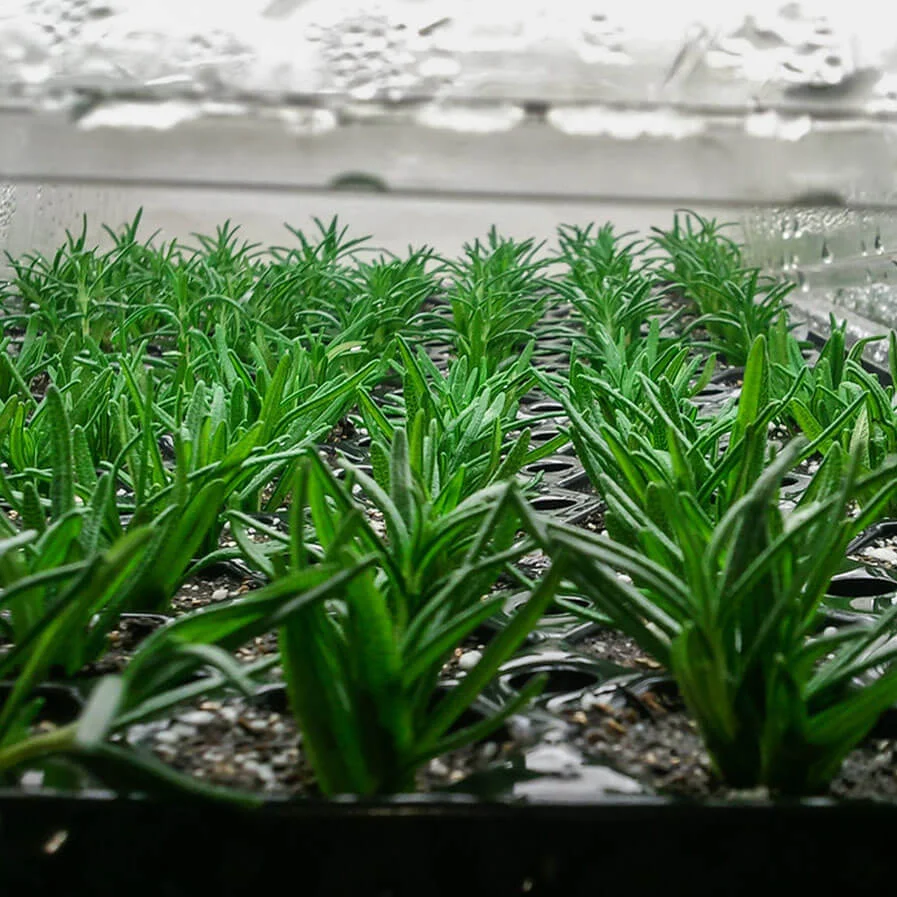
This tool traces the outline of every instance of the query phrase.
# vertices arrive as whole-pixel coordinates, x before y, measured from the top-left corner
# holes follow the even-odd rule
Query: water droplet
[[[809,285],[807,281],[805,273],[801,270],[797,270],[797,281],[799,289],[803,292],[809,292]]]
[[[168,101],[154,104],[123,102],[110,102],[99,104],[92,109],[78,121],[78,126],[83,130],[105,128],[168,130],[200,116],[202,112],[202,105],[176,101]]]
[[[884,249],[880,233],[880,231],[877,231],[874,241],[874,248],[877,254],[884,254]]]
[[[823,264],[832,264],[833,256],[828,246],[826,241],[824,239],[822,247],[821,256]]]
[[[491,107],[479,107],[468,104],[435,102],[422,107],[417,114],[417,121],[424,126],[441,129],[478,133],[491,133],[507,131],[517,126],[524,117],[523,107],[513,104],[504,104]]]
[[[614,109],[603,105],[562,106],[556,105],[549,110],[547,117],[548,123],[563,133],[573,135],[607,135],[620,140],[654,137],[681,139],[694,137],[703,132],[707,122],[699,117],[671,112]]]
[[[426,78],[436,77],[443,78],[451,78],[457,76],[461,69],[461,66],[457,59],[447,56],[433,56],[421,62],[418,69],[420,75]]]
[[[868,256],[868,251],[867,246],[865,240],[861,239],[860,242],[860,251],[862,256]]]

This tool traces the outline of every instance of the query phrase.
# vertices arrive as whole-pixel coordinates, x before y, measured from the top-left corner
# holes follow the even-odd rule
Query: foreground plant
[[[84,786],[85,780],[79,773],[90,773],[90,784],[98,782],[120,794],[130,793],[181,796],[185,793],[221,800],[247,807],[260,807],[265,799],[259,795],[207,784],[177,771],[156,758],[128,749],[112,737],[127,731],[129,727],[163,717],[183,702],[216,695],[231,687],[236,680],[248,698],[257,688],[257,677],[272,666],[271,658],[235,669],[233,659],[206,647],[204,675],[195,681],[162,690],[143,700],[136,699],[130,672],[103,677],[94,687],[81,714],[74,722],[58,726],[37,725],[44,699],[30,691],[31,687],[17,688],[6,697],[0,722],[0,784],[16,785],[21,773],[34,770],[42,773],[44,786],[74,789]],[[217,667],[229,669],[226,677]]]
[[[552,600],[565,566],[561,557],[538,584],[511,624],[491,641],[478,664],[447,692],[440,685],[440,672],[456,646],[502,606],[503,596],[486,597],[497,576],[544,538],[544,526],[510,483],[476,494],[445,516],[433,514],[424,496],[409,478],[406,441],[397,434],[392,462],[393,478],[388,493],[357,470],[350,474],[384,513],[388,534],[381,536],[373,530],[347,488],[313,455],[301,469],[291,503],[289,532],[276,559],[260,561],[273,580],[266,593],[207,608],[177,621],[145,643],[129,670],[138,694],[145,698],[202,662],[204,644],[228,651],[276,627],[290,704],[303,736],[303,748],[323,793],[379,794],[413,789],[416,770],[430,758],[481,739],[531,698],[542,684],[536,680],[497,714],[455,731],[453,727],[521,643]],[[333,571],[340,571],[340,588],[296,587],[306,582],[318,585]],[[251,562],[259,552],[251,547],[246,554]]]
[[[870,625],[849,626],[831,634],[820,634],[820,605],[850,541],[874,520],[897,487],[897,461],[892,459],[876,472],[858,477],[859,460],[855,454],[845,462],[836,446],[792,513],[779,508],[779,485],[805,449],[799,441],[789,445],[714,527],[708,530],[690,495],[662,485],[656,489],[656,503],[663,509],[672,537],[647,520],[641,545],[658,546],[647,552],[570,528],[552,526],[553,536],[571,558],[570,576],[603,613],[669,670],[699,727],[715,769],[725,783],[737,787],[765,785],[791,795],[821,792],[836,774],[847,754],[868,734],[883,711],[897,700],[897,669],[890,664],[897,655],[897,607]],[[851,516],[850,502],[862,491],[876,494],[859,515]],[[602,617],[559,599],[570,611],[599,621]],[[882,672],[876,679],[858,679],[874,669]],[[667,561],[671,552],[679,554],[674,571]],[[631,578],[631,585],[617,577],[621,573]]]
[[[6,515],[0,512],[0,629],[7,644],[0,656],[0,681],[17,674],[17,688],[28,688],[51,672],[70,676],[100,656],[106,648],[106,635],[130,601],[136,572],[148,553],[151,533],[139,527],[104,551],[98,545],[99,528],[95,513],[72,511],[41,531],[16,528]]]

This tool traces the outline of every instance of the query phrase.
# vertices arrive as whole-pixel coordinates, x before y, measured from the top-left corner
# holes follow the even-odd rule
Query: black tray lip
[[[331,819],[374,818],[462,819],[531,820],[569,818],[595,822],[619,820],[622,816],[649,819],[657,817],[698,818],[709,822],[748,815],[759,818],[826,816],[833,819],[878,816],[897,821],[897,801],[822,796],[797,798],[771,797],[750,797],[701,799],[655,794],[603,794],[590,801],[550,794],[542,798],[516,797],[485,798],[466,792],[420,792],[373,798],[344,795],[327,798],[266,797],[254,806],[182,795],[159,797],[119,793],[97,788],[73,792],[50,789],[21,789],[0,787],[0,817],[22,811],[31,813],[86,812],[113,813],[123,816],[151,811],[178,814],[187,813],[214,816],[221,813],[300,822]]]

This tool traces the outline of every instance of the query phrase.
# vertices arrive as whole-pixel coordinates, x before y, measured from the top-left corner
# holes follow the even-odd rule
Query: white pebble
[[[271,766],[275,769],[282,769],[290,767],[296,762],[296,758],[290,755],[289,751],[284,751],[273,755],[270,759]]]
[[[44,772],[37,770],[32,770],[24,773],[21,778],[19,784],[23,789],[38,788],[43,785],[44,777]]]
[[[479,663],[482,658],[482,652],[475,650],[465,652],[461,655],[458,661],[458,665],[462,670],[467,671],[471,670]]]
[[[869,548],[864,551],[865,556],[881,562],[893,565],[897,565],[897,552],[892,549],[884,548]]]
[[[216,602],[225,600],[229,597],[229,593],[228,589],[224,588],[220,588],[213,591],[211,596],[211,600]]]
[[[444,777],[448,775],[449,769],[441,759],[435,758],[429,763],[429,770],[431,774],[435,776]]]
[[[206,710],[198,710],[181,714],[178,718],[179,721],[192,726],[200,726],[209,724],[215,720],[215,714]]]
[[[249,731],[253,733],[262,733],[267,729],[269,724],[266,720],[255,718],[246,718],[241,721],[242,726]]]
[[[170,730],[165,730],[157,733],[155,736],[155,741],[160,744],[174,744],[180,741],[181,739],[178,733]]]

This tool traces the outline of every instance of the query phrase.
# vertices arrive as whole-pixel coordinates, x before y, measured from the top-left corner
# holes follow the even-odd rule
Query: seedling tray
[[[270,799],[261,808],[245,809],[173,795],[149,798],[125,786],[112,793],[87,784],[80,791],[60,792],[30,777],[19,790],[0,791],[0,894],[131,895],[194,895],[198,893],[259,893],[285,880],[299,893],[373,895],[541,894],[571,896],[601,893],[757,894],[762,889],[881,894],[890,882],[890,831],[897,821],[897,803],[826,800],[785,801],[745,793],[728,800],[686,800],[659,796],[635,779],[593,759],[574,740],[569,718],[587,699],[623,707],[635,696],[671,689],[668,680],[591,656],[583,643],[598,627],[554,607],[481,699],[496,707],[513,698],[534,675],[547,674],[545,691],[527,712],[506,724],[518,727],[517,749],[448,790],[375,800]],[[523,469],[524,478],[541,477],[531,503],[537,510],[572,524],[583,524],[602,512],[583,468],[569,446]],[[848,605],[833,621],[854,621],[862,616],[850,603],[856,597],[897,595],[897,582],[884,572],[853,566],[840,577],[835,591]],[[535,390],[521,405],[519,426],[530,426],[534,445],[547,443],[564,427],[562,406]],[[63,684],[43,685],[46,721],[67,722],[79,711],[81,696]],[[720,405],[737,392],[744,371],[729,367],[719,373],[697,399],[708,407]],[[547,371],[563,373],[569,369],[569,339],[541,339],[533,362]],[[370,436],[352,435],[340,445],[343,454],[368,469]],[[519,610],[519,596],[509,591],[500,613],[484,625],[483,642]],[[389,377],[371,391],[385,415],[396,410],[397,377]],[[271,685],[255,699],[268,709],[285,705],[283,686]],[[449,349],[436,341],[425,347],[439,370],[448,367]],[[897,730],[897,713],[883,719],[881,738]],[[781,498],[804,488],[800,477],[791,478]],[[558,308],[546,317],[564,321],[570,311]]]
[[[469,797],[408,796],[374,803],[355,801],[271,803],[260,812],[185,803],[130,800],[92,793],[75,799],[53,795],[0,794],[0,878],[8,895],[55,893],[96,897],[149,894],[170,897],[218,893],[260,893],[277,883],[294,882],[297,892],[310,897],[339,894],[408,897],[479,893],[499,896],[529,894],[587,897],[598,893],[726,895],[755,895],[774,885],[779,892],[863,894],[884,893],[893,878],[891,860],[897,808],[884,805],[828,802],[692,804],[654,798],[621,798],[561,803],[548,793],[539,803],[485,802]]]
[[[74,795],[45,789],[0,791],[0,884],[8,894],[120,895],[161,894],[172,897],[209,893],[249,893],[268,882],[295,879],[307,895],[454,895],[472,891],[500,896],[532,893],[570,897],[620,889],[627,893],[754,894],[772,886],[818,893],[882,893],[891,881],[890,842],[897,819],[897,804],[824,799],[776,801],[750,795],[726,802],[673,799],[640,792],[635,781],[585,759],[564,741],[560,714],[598,687],[608,703],[625,701],[627,693],[671,688],[670,682],[652,674],[637,674],[583,653],[576,647],[591,627],[561,613],[543,619],[530,642],[485,697],[497,703],[508,699],[532,674],[549,673],[544,695],[517,723],[530,727],[533,747],[449,792],[401,795],[392,799],[272,800],[253,810],[174,798],[153,800],[90,789]],[[70,716],[72,693],[61,686],[47,686],[47,713]],[[850,570],[837,579],[845,592],[865,589],[865,578],[883,580],[881,573]],[[264,699],[275,704],[284,697],[281,686],[270,686]],[[890,535],[897,525],[887,522],[874,535]],[[509,595],[504,613],[514,613],[515,596]]]
[[[577,647],[596,627],[569,615],[544,617],[524,648],[485,697],[498,704],[510,698],[532,674],[549,673],[545,694],[520,721],[532,731],[534,747],[448,793],[403,795],[384,800],[272,800],[253,810],[178,799],[148,799],[89,789],[75,795],[42,789],[0,791],[0,882],[5,893],[83,895],[249,893],[272,881],[293,879],[308,895],[454,895],[471,891],[498,895],[541,894],[568,897],[618,889],[631,893],[752,894],[773,886],[818,892],[879,893],[890,883],[890,834],[897,821],[897,805],[824,799],[788,801],[749,798],[722,802],[673,799],[645,793],[635,781],[589,761],[564,742],[560,712],[575,705],[584,693],[601,687],[609,702],[624,700],[623,691],[657,686],[659,681],[586,654]],[[559,452],[522,472],[542,477],[535,506],[570,523],[583,523],[601,507],[576,456]],[[883,571],[853,566],[837,579],[839,595],[891,592],[897,585]],[[707,403],[722,402],[738,388],[741,370],[727,369],[706,390]],[[527,404],[521,416],[544,416],[535,438],[553,436],[553,403],[543,398]],[[47,686],[47,714],[71,717],[68,702],[78,697],[64,686]],[[855,549],[897,531],[896,523],[885,521],[850,548]],[[511,618],[517,598],[510,593],[500,617]],[[358,445],[358,461],[365,458],[365,445]],[[351,442],[340,447],[351,456]]]

